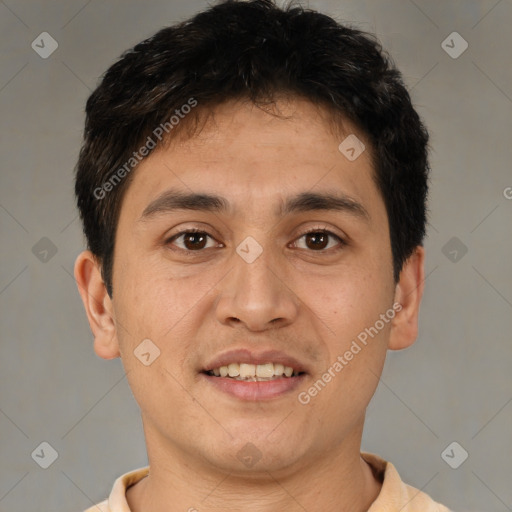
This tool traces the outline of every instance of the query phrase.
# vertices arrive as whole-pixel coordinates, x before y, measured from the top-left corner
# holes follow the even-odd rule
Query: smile
[[[298,376],[300,372],[289,366],[286,366],[280,363],[251,364],[247,363],[235,363],[237,362],[215,368],[207,372],[209,376],[226,377],[236,380],[243,381],[264,381],[273,380],[284,375],[286,377]]]

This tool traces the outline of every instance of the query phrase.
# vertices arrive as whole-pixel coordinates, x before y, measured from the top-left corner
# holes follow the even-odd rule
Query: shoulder
[[[93,506],[84,511],[85,512],[111,512],[108,504],[108,500],[104,500],[104,501]]]
[[[370,508],[368,512],[394,512],[399,510],[402,512],[451,512],[448,508],[432,499],[429,495],[403,482],[393,464],[373,454],[365,453],[360,454],[366,462],[370,465],[374,473],[375,477],[382,481],[382,487],[379,495]]]
[[[447,507],[435,501],[427,494],[407,484],[403,483],[405,500],[404,505],[403,512],[451,512]]]
[[[133,485],[149,474],[149,465],[126,473],[117,478],[114,483],[109,498],[87,509],[83,512],[129,512],[129,508],[126,499],[126,490],[132,485]]]

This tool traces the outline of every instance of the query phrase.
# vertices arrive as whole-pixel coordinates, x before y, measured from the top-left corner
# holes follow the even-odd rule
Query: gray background
[[[512,143],[511,0],[310,1],[309,6],[376,33],[400,66],[418,109],[431,131],[433,167],[426,269],[428,274],[417,343],[409,350],[389,354],[381,384],[369,408],[363,447],[392,461],[404,479],[457,511],[512,511],[512,427],[512,347],[510,334],[512,306],[512,199]],[[78,511],[106,498],[116,476],[147,463],[140,417],[119,360],[105,361],[94,355],[91,335],[72,274],[74,260],[84,245],[73,197],[73,170],[81,141],[85,101],[104,71],[121,52],[161,28],[205,8],[206,1],[43,1],[0,0],[0,82],[1,164],[0,221],[1,237],[0,306],[1,310],[0,381],[0,511]],[[42,59],[30,46],[42,31],[48,31],[60,46],[48,59]],[[440,455],[452,441],[457,441],[470,455],[458,469],[451,469]],[[58,453],[58,459],[45,471],[30,456],[42,441],[48,441]],[[470,44],[460,57],[452,59],[440,44],[455,30]],[[56,255],[41,253],[49,241],[33,248],[45,236],[57,249]],[[460,447],[449,453],[453,462],[461,459]]]

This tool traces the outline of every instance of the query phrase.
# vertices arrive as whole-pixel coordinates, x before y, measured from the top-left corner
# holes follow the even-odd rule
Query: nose
[[[229,273],[226,279],[222,281],[220,295],[216,303],[216,314],[218,321],[225,325],[233,325],[244,324],[247,329],[253,331],[262,331],[288,325],[296,320],[300,306],[300,300],[286,282],[288,277],[284,263],[280,265],[277,260],[270,257],[270,250],[265,249],[257,259],[249,263],[242,258],[236,252],[233,256],[234,262],[233,271]]]

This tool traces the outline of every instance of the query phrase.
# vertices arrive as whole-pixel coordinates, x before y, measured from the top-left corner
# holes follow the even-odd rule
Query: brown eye
[[[207,236],[202,233],[189,233],[185,235],[183,241],[186,248],[190,250],[198,249],[202,249],[206,246]]]
[[[193,251],[197,252],[208,247],[211,247],[215,245],[214,240],[207,232],[190,230],[181,232],[173,236],[168,242],[175,245],[180,249],[186,251]],[[209,238],[213,244],[207,245]]]
[[[295,245],[300,248],[319,252],[336,246],[337,244],[339,249],[344,245],[344,241],[340,237],[329,231],[325,230],[315,230],[303,234],[298,240]]]
[[[322,232],[314,232],[312,233],[308,233],[305,237],[307,247],[314,250],[323,249],[328,245],[329,236]]]

